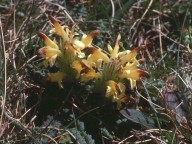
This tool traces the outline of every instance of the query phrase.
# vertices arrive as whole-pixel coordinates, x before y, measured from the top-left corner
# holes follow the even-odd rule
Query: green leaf
[[[174,132],[165,131],[164,133],[163,131],[163,136],[164,134],[166,141],[167,139],[167,143],[174,144],[175,144],[179,143],[178,138],[175,134]]]
[[[113,137],[106,128],[101,128],[100,131],[101,129],[101,133],[108,137],[108,138],[113,139]]]
[[[133,109],[122,109],[120,112],[123,116],[129,120],[134,122],[137,123],[138,123],[148,128],[154,128],[154,122],[155,124],[154,120],[143,113],[141,111]]]

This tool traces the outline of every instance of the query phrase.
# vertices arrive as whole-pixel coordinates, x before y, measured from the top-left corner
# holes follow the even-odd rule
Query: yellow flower
[[[39,54],[44,58],[45,58],[44,64],[46,68],[49,64],[51,67],[54,65],[54,64],[57,57],[58,56],[62,56],[62,54],[60,50],[58,49],[53,48],[49,47],[42,47],[44,48],[40,48],[38,51]]]
[[[100,34],[100,31],[99,30],[95,30],[91,32],[86,36],[85,34],[81,40],[81,42],[83,42],[85,46],[85,47],[90,46],[91,46],[92,42],[94,37]]]
[[[77,71],[77,75],[76,78],[77,78],[81,77],[81,81],[83,82],[87,82],[95,78],[99,78],[101,75],[92,68],[89,61],[85,60],[80,61],[78,60],[77,60],[72,63],[72,67]]]
[[[76,44],[75,48],[73,43],[67,43],[65,47],[65,51],[64,54],[65,52],[65,57],[71,57],[72,59],[76,57],[77,56],[79,58],[84,58],[85,56],[85,54],[79,49],[80,45],[79,44],[77,49],[76,45],[77,46]]]
[[[76,56],[77,52],[77,51],[73,46],[71,43],[67,43],[66,46],[66,51],[65,51],[67,55],[71,56],[73,56],[71,57]]]
[[[56,60],[58,60],[57,65],[64,72],[50,73],[48,77],[50,81],[55,82],[63,89],[62,81],[67,75],[74,81],[74,77],[84,83],[86,83],[93,80],[95,86],[94,91],[101,91],[108,98],[117,103],[117,106],[119,109],[126,100],[125,86],[122,82],[126,79],[130,81],[131,88],[136,87],[136,81],[141,78],[139,77],[148,76],[148,73],[138,68],[139,64],[138,60],[136,58],[137,55],[142,48],[142,47],[135,48],[131,51],[127,50],[119,52],[121,35],[118,35],[115,44],[113,48],[108,44],[108,49],[109,53],[107,53],[103,50],[97,46],[93,46],[92,42],[94,37],[100,34],[100,30],[95,30],[91,32],[87,35],[84,34],[82,37],[75,31],[78,23],[74,24],[70,30],[67,25],[61,26],[59,23],[53,16],[48,16],[55,28],[49,31],[59,36],[56,41],[49,38],[43,33],[39,33],[39,36],[43,39],[45,43],[44,47],[38,50],[39,54],[45,59],[45,66],[53,66]]]
[[[49,18],[53,24],[54,25],[54,29],[50,31],[62,37],[63,41],[61,44],[63,48],[59,48],[62,49],[64,48],[64,52],[66,52],[66,55],[70,55],[70,57],[73,57],[77,55],[77,57],[82,58],[86,57],[85,56],[85,55],[82,51],[85,47],[90,46],[91,46],[93,39],[95,36],[100,34],[100,32],[99,30],[95,30],[91,32],[87,35],[84,35],[80,40],[76,37],[74,37],[79,35],[77,34],[79,33],[75,32],[75,28],[77,27],[78,23],[74,24],[71,29],[71,30],[66,26],[61,26],[57,20],[54,17],[50,16],[49,17]]]
[[[139,52],[143,48],[142,46],[134,49],[132,51],[128,50],[121,52],[119,52],[119,44],[121,37],[122,36],[118,35],[114,48],[113,48],[109,45],[108,44],[108,49],[110,53],[110,60],[115,60],[111,63],[114,63],[113,66],[114,68],[112,68],[108,67],[113,70],[115,67],[115,70],[119,72],[116,73],[118,78],[123,79],[125,78],[129,80],[131,85],[131,88],[134,88],[136,85],[136,81],[140,79],[140,77],[144,77],[148,76],[148,73],[139,69],[138,70],[139,63],[136,58],[136,57]],[[116,66],[119,66],[115,63],[118,63],[121,65],[118,67]],[[115,77],[115,74],[113,74],[113,77]]]
[[[62,81],[66,75],[62,72],[58,72],[54,73],[49,73],[47,79],[48,77],[48,81],[49,79],[51,82],[55,82],[60,86],[58,87],[63,88]]]
[[[87,56],[88,54],[87,60],[92,63],[98,67],[101,62],[102,61],[106,63],[108,63],[110,60],[108,56],[103,52],[101,51],[103,50],[93,47],[88,47],[83,50],[84,51]]]
[[[59,23],[54,17],[50,16],[49,17],[49,18],[53,24],[55,28],[55,29],[51,31],[55,33],[63,38],[64,43],[71,43],[76,49],[80,49],[81,50],[88,46],[91,46],[93,39],[95,36],[100,34],[100,31],[99,30],[95,30],[91,32],[87,35],[85,35],[80,39],[82,40],[79,40],[73,37],[76,35],[77,35],[79,34],[75,32],[75,29],[78,23],[74,24],[70,32],[70,30],[69,30],[67,26],[61,26]]]
[[[59,48],[56,43],[47,37],[44,33],[41,32],[37,35],[43,39],[46,46],[49,47],[56,49],[60,49]]]
[[[121,82],[117,83],[115,81],[111,80],[110,79],[107,83],[107,86],[106,95],[105,95],[106,97],[111,99],[113,101],[111,102],[116,102],[117,104],[117,105],[118,110],[121,106],[124,101],[125,103],[125,97],[126,99],[125,94],[125,84],[124,86]]]
[[[95,70],[93,69],[89,69],[86,73],[82,73],[81,76],[81,81],[83,82],[87,82],[95,78],[100,78],[101,77],[100,73],[95,72]]]
[[[85,44],[77,39],[78,38],[74,38],[72,41],[72,44],[74,47],[75,48],[78,50],[83,50],[85,48]]]
[[[77,72],[76,78],[79,78],[82,70],[83,70],[83,63],[82,65],[81,61],[77,60],[72,63],[72,68],[74,68]]]
[[[120,70],[119,74],[119,78],[122,78],[120,79],[126,78],[126,79],[130,80],[131,88],[137,87],[136,86],[136,81],[140,79],[142,77],[148,77],[148,73],[147,72],[136,68],[137,69],[129,69],[125,70],[124,68],[124,70]]]
[[[122,65],[123,65],[128,62],[138,61],[136,59],[136,57],[140,50],[140,48],[136,48],[131,51],[126,51],[126,53],[122,54],[122,56],[120,58]]]
[[[52,67],[54,64],[57,57],[58,56],[62,56],[62,52],[60,51],[58,46],[57,46],[56,42],[55,42],[50,39],[44,34],[40,32],[39,35],[44,41],[44,42],[46,46],[42,48],[39,49],[38,52],[42,58],[43,57],[45,59],[44,64],[46,68],[49,64]]]
[[[102,80],[99,79],[100,82],[95,82],[97,83],[106,82],[104,81],[113,80],[117,81],[115,80],[121,81],[124,79],[126,79],[130,81],[131,88],[137,87],[136,86],[136,81],[140,79],[140,77],[148,76],[148,73],[139,69],[138,70],[139,63],[136,58],[137,55],[141,48],[136,48],[133,50],[132,51],[128,50],[121,52],[119,52],[119,45],[121,37],[122,36],[118,35],[114,48],[112,48],[109,44],[108,47],[110,58],[109,58],[107,54],[106,54],[100,49],[93,47],[87,47],[84,49],[83,50],[88,57],[87,56],[87,61],[89,61],[91,66],[97,68],[101,75]],[[106,84],[101,84],[104,85]]]
[[[121,38],[120,34],[119,34],[116,40],[115,46],[113,50],[112,48],[109,44],[108,49],[110,53],[110,55],[111,57],[109,58],[113,59],[118,57],[119,49],[119,43]]]
[[[66,32],[63,28],[55,18],[51,16],[49,16],[49,18],[54,26],[55,27],[55,31],[57,35],[61,36],[63,39],[64,44],[65,42],[69,41],[69,36],[66,29]]]

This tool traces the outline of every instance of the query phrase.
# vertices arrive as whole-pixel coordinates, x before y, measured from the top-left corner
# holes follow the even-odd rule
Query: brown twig
[[[5,109],[5,105],[7,94],[7,62],[6,58],[7,59],[5,47],[4,38],[3,30],[2,25],[1,19],[0,20],[0,33],[2,41],[3,56],[4,58],[3,57],[4,61],[4,89],[3,87],[4,93],[2,99],[1,107],[2,107],[1,117],[0,122],[0,127],[2,124],[3,120],[3,116]],[[1,14],[0,16],[1,17]]]

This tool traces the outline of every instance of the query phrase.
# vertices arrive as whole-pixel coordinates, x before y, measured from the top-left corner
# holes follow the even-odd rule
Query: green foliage
[[[84,123],[78,120],[77,119],[76,125],[77,123],[77,127],[75,128],[70,128],[69,131],[76,137],[76,141],[80,143],[81,144],[95,144],[95,141],[93,140],[91,135],[89,133],[88,135],[85,129],[84,124]]]
[[[75,3],[77,4],[73,5],[72,10],[73,17],[76,22],[77,22],[81,19],[84,21],[86,21],[88,16],[88,12],[87,8],[88,6],[81,3]]]
[[[46,120],[45,120],[41,126],[42,127],[36,127],[35,129],[41,133],[43,129],[45,132],[46,130],[46,135],[47,135],[52,138],[56,137],[58,134],[58,133],[57,129],[61,128],[62,125],[61,122],[60,122],[56,120],[54,120],[53,116],[48,115]],[[42,143],[49,143],[49,141],[50,139],[44,135],[40,135],[35,139],[38,141]]]
[[[167,143],[173,144],[177,144],[179,141],[178,142],[178,138],[176,134],[177,133],[166,131],[164,132],[163,133],[164,137],[165,135],[165,141],[166,139]]]
[[[154,122],[155,124],[154,120],[142,112],[138,110],[132,109],[124,109],[120,111],[121,114],[129,120],[130,120],[136,123],[140,124],[145,127],[150,128],[154,128]]]
[[[8,0],[1,0],[2,3],[8,3],[10,1]]]
[[[112,134],[105,128],[100,128],[102,134],[107,137],[111,139],[112,141],[113,137]]]

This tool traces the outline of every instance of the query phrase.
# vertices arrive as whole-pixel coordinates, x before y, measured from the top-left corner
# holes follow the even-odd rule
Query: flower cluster
[[[142,70],[138,69],[139,62],[136,58],[137,54],[143,48],[136,48],[131,51],[127,50],[120,52],[119,51],[120,46],[119,45],[121,37],[119,34],[117,38],[116,42],[114,47],[108,45],[108,52],[92,44],[93,38],[101,33],[98,29],[91,32],[87,35],[83,34],[82,37],[76,30],[77,24],[74,24],[70,30],[67,25],[61,26],[59,23],[53,16],[48,16],[54,26],[54,28],[49,32],[56,35],[55,39],[52,40],[43,33],[39,33],[39,36],[44,40],[45,46],[39,49],[38,52],[45,60],[44,61],[45,67],[50,66],[57,65],[60,70],[59,72],[49,74],[48,77],[50,81],[55,82],[63,89],[63,80],[72,80],[76,79],[83,83],[86,83],[92,81],[94,86],[93,91],[104,93],[106,97],[117,103],[117,107],[120,108],[122,103],[126,101],[126,86],[123,84],[126,79],[130,81],[131,88],[136,87],[136,81],[140,79],[140,77],[144,77],[148,75],[148,73]]]

